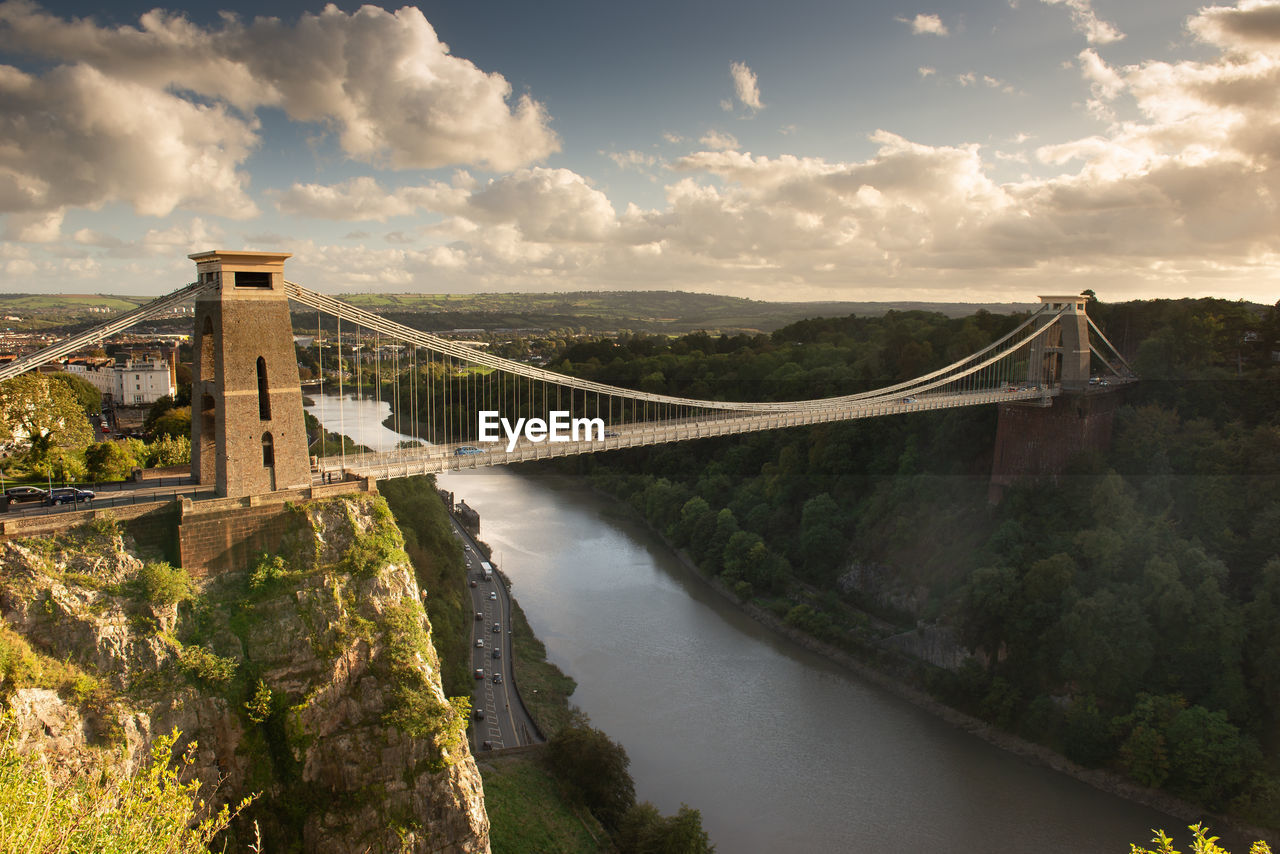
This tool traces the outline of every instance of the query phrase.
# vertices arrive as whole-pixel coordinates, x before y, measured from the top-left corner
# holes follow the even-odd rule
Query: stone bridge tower
[[[1028,381],[1032,385],[1060,385],[1064,391],[1081,391],[1087,388],[1090,375],[1091,357],[1088,319],[1086,311],[1087,297],[1083,295],[1041,296],[1039,301],[1050,308],[1049,316],[1043,317],[1036,328],[1040,328],[1059,312],[1065,310],[1057,324],[1031,344]]]
[[[197,263],[198,280],[215,285],[196,298],[192,398],[192,474],[200,484],[214,484],[219,496],[237,497],[311,485],[311,476],[299,378],[283,272],[288,253],[214,250],[188,256]]]
[[[1047,478],[1052,480],[1063,474],[1074,457],[1085,451],[1103,451],[1110,445],[1115,411],[1120,404],[1121,386],[1090,385],[1091,349],[1086,295],[1040,296],[1051,317],[1063,312],[1056,325],[1032,343],[1028,365],[1028,384],[1061,385],[1061,393],[1050,406],[1035,402],[1000,404],[988,500],[998,503],[1005,488],[1023,479]]]

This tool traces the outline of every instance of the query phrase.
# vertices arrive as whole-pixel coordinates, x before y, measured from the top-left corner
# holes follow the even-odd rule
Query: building
[[[176,393],[175,354],[170,351],[160,353],[132,354],[119,364],[108,358],[78,357],[68,360],[64,367],[67,372],[85,379],[102,393],[104,401],[126,406],[148,406],[166,395],[171,396]]]

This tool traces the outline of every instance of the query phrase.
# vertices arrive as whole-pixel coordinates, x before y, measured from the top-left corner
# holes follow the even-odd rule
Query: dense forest
[[[957,669],[915,667],[915,675],[942,699],[1090,766],[1102,766],[1250,821],[1280,825],[1280,489],[1280,310],[1208,299],[1089,306],[1091,315],[1133,363],[1143,381],[1124,390],[1110,450],[1082,455],[1056,481],[1019,484],[993,507],[987,493],[996,414],[995,408],[942,411],[581,457],[573,465],[625,500],[740,597],[777,613],[787,624],[869,658],[888,661],[881,638],[925,626],[945,626],[972,655]],[[575,343],[559,353],[551,368],[595,380],[669,394],[728,399],[806,398],[858,391],[914,376],[985,345],[1021,319],[982,313],[960,320],[923,312],[890,312],[883,317],[807,320],[766,335],[638,337]]]

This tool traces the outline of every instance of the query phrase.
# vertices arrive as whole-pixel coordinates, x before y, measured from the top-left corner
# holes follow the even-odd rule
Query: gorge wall
[[[24,747],[44,751],[57,775],[80,774],[107,763],[136,762],[156,736],[180,730],[179,752],[192,741],[198,744],[194,769],[217,805],[255,792],[259,797],[234,825],[230,850],[245,850],[257,822],[264,850],[314,852],[488,852],[489,844],[481,781],[467,743],[468,705],[445,698],[421,594],[397,528],[380,496],[363,494],[292,505],[278,555],[259,559],[195,585],[184,571],[139,557],[132,539],[109,519],[54,536],[0,543],[0,691]]]

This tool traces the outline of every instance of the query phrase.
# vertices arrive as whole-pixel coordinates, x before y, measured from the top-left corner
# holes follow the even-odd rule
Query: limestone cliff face
[[[174,593],[109,529],[48,542],[0,544],[0,616],[40,653],[77,665],[90,676],[69,687],[66,673],[0,686],[29,744],[47,749],[56,764],[72,774],[102,759],[92,745],[123,741],[139,757],[154,735],[176,729],[199,744],[197,771],[221,801],[262,793],[249,815],[263,828],[265,850],[319,852],[486,852],[490,849],[481,782],[465,738],[466,714],[444,696],[419,588],[384,503],[376,497],[319,501],[299,508],[286,561],[268,562],[208,581],[192,598]]]

